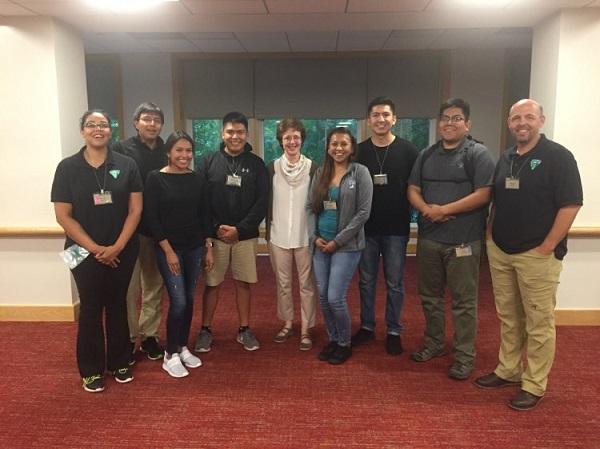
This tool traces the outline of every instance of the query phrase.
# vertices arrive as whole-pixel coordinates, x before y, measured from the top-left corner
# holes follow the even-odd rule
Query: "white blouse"
[[[308,236],[306,204],[310,180],[310,165],[312,161],[308,160],[309,164],[308,170],[303,173],[301,181],[293,186],[287,182],[282,172],[280,165],[280,158],[274,162],[274,174],[272,184],[273,191],[272,218],[270,233],[270,239],[271,243],[281,248],[288,249],[300,248],[308,246],[309,241]]]

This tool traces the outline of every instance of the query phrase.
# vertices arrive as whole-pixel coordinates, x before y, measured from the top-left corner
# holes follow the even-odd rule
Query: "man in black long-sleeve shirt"
[[[155,252],[155,243],[143,217],[137,229],[140,245],[140,250],[130,283],[127,298],[128,321],[132,350],[130,364],[134,363],[135,342],[139,334],[141,341],[141,350],[146,353],[149,360],[158,360],[163,358],[163,351],[158,342],[158,330],[161,318],[161,302],[163,287],[163,281],[157,267]],[[148,172],[164,167],[167,163],[167,159],[160,133],[164,122],[164,115],[162,111],[156,104],[147,102],[139,105],[134,114],[134,126],[137,131],[137,135],[113,145],[113,150],[130,157],[135,160],[145,184]],[[141,294],[141,309],[138,313],[137,304]]]
[[[232,112],[223,117],[222,143],[219,151],[209,154],[203,159],[200,169],[207,181],[211,215],[213,221],[212,225],[214,268],[207,272],[205,289],[203,299],[203,324],[196,343],[195,351],[206,352],[211,351],[212,339],[211,325],[218,301],[220,286],[231,261],[232,274],[235,281],[237,306],[240,323],[237,340],[246,350],[253,351],[259,348],[259,343],[249,326],[251,293],[250,284],[257,282],[256,267],[256,250],[260,224],[266,215],[268,196],[268,175],[263,160],[252,153],[252,147],[247,143],[248,127],[248,120],[242,113]]]

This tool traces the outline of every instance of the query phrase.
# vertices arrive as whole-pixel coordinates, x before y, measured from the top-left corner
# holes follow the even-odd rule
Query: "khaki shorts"
[[[233,278],[236,280],[248,283],[257,283],[256,259],[257,251],[257,238],[241,241],[234,244],[228,244],[213,238],[214,245],[213,249],[214,259],[214,265],[212,270],[206,272],[205,281],[207,285],[212,287],[220,285],[224,281],[225,275],[230,264]]]

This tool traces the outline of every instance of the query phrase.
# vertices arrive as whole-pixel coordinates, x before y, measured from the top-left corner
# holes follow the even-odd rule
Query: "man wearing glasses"
[[[135,364],[135,343],[139,334],[141,341],[141,351],[145,353],[150,360],[160,360],[163,356],[163,350],[158,343],[158,330],[161,318],[161,301],[163,286],[163,281],[157,267],[155,252],[155,243],[148,228],[142,219],[137,230],[140,243],[140,250],[128,290],[127,299],[128,320],[131,343],[131,352],[130,365]],[[167,158],[163,147],[164,143],[160,135],[164,120],[164,113],[155,103],[145,102],[137,107],[134,113],[134,125],[137,135],[113,145],[113,150],[130,157],[136,162],[144,183],[149,172],[164,167],[167,163]],[[141,310],[138,314],[137,305],[141,294]]]
[[[477,319],[477,301],[481,248],[494,174],[494,162],[486,147],[470,137],[470,106],[466,101],[457,98],[448,100],[440,107],[438,129],[441,139],[431,147],[421,152],[415,163],[409,179],[408,198],[412,205],[420,212],[417,251],[418,288],[426,323],[423,346],[410,356],[415,362],[424,362],[447,355],[445,344],[445,315],[444,292],[446,285],[451,295],[454,335],[452,353],[454,360],[448,372],[450,378],[458,380],[468,379],[474,366]]]

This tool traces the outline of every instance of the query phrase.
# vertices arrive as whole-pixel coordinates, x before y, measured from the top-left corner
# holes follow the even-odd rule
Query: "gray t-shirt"
[[[492,186],[495,163],[489,151],[484,145],[465,139],[455,150],[444,150],[440,142],[436,143],[432,154],[422,163],[423,155],[429,150],[422,150],[414,165],[408,183],[421,188],[421,193],[425,202],[429,204],[444,205],[460,199],[470,194],[476,189],[487,186]],[[433,223],[419,216],[419,237],[447,244],[460,244],[482,240],[487,212],[487,205],[482,208],[458,215],[445,223]],[[472,182],[464,166],[466,159],[472,173]]]

